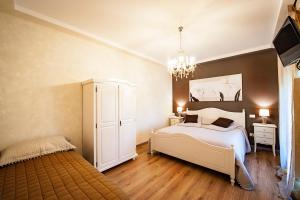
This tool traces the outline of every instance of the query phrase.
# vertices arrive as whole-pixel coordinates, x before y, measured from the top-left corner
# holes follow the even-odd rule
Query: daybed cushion
[[[28,141],[21,142],[10,146],[5,149],[1,152],[0,162],[0,166],[2,166],[10,164],[29,159],[56,152],[63,151],[71,150],[76,148],[75,146],[71,144],[66,140],[64,136],[51,136],[49,137],[41,138]]]

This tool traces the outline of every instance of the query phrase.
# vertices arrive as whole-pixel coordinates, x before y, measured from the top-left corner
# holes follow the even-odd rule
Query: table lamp
[[[182,112],[183,110],[183,108],[179,106],[178,105],[177,110],[179,117]]]
[[[270,115],[269,109],[260,109],[259,112],[259,116],[262,117],[262,123],[265,124],[267,123],[267,117],[271,116]]]

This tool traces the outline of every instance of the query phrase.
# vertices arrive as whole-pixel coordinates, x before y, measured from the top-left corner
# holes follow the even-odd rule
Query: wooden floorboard
[[[230,185],[229,176],[223,174],[209,169],[186,162],[163,154],[157,154],[153,156],[147,153],[148,147],[146,143],[138,146],[137,151],[139,155],[136,160],[131,160],[118,166],[104,172],[105,176],[106,175],[129,195],[130,199],[137,200],[171,200],[208,199],[227,200],[231,199],[262,200],[269,200],[278,199],[278,191],[276,183],[279,181],[275,176],[276,166],[279,164],[278,157],[273,157],[272,152],[264,151],[260,151],[256,153],[251,153],[246,156],[246,165],[256,185],[255,191],[247,191],[240,188],[237,184],[233,187]]]

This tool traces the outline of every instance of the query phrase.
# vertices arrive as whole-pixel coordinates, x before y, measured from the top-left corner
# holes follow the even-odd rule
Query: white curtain
[[[282,169],[286,170],[287,173],[284,185],[285,185],[285,189],[288,193],[292,190],[294,181],[294,146],[293,113],[293,90],[295,71],[295,66],[283,67],[280,60],[278,58],[278,65],[279,87],[279,131],[280,153],[280,164]]]

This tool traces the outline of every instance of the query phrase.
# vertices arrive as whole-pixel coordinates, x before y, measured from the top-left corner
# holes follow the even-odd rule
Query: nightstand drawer
[[[256,137],[255,136],[255,141],[256,143],[267,144],[273,144],[273,139],[268,138]]]
[[[267,132],[256,132],[254,133],[255,137],[268,138],[273,139],[273,133]]]
[[[170,119],[170,124],[173,125],[179,123],[179,119]]]
[[[170,122],[171,127],[172,126],[182,122],[183,120],[183,118],[169,118]]]
[[[273,155],[276,156],[275,150],[276,140],[276,130],[277,126],[274,124],[273,124],[254,123],[253,122],[254,130],[254,152],[256,152],[257,143],[262,144],[268,145],[272,145]]]
[[[262,132],[269,133],[273,133],[274,129],[275,128],[265,127],[254,127],[254,132]]]

